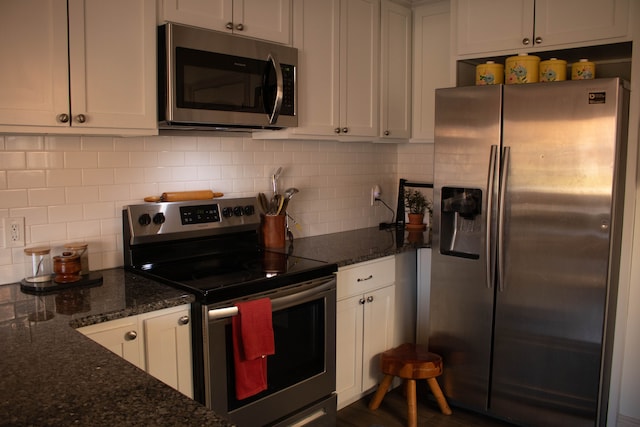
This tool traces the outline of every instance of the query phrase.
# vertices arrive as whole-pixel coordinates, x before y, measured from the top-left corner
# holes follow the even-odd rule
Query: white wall
[[[211,189],[231,197],[252,196],[270,189],[270,176],[278,166],[283,166],[282,187],[297,186],[301,191],[292,199],[289,210],[302,227],[293,230],[297,237],[318,235],[373,226],[389,219],[390,212],[378,203],[376,207],[370,207],[371,186],[378,183],[384,191],[382,197],[394,210],[398,183],[398,151],[405,153],[407,148],[391,144],[345,143],[318,141],[265,141],[239,137],[167,136],[141,138],[20,136],[0,136],[0,217],[25,217],[27,246],[47,244],[55,248],[72,241],[88,241],[90,269],[94,270],[122,265],[121,207],[130,203],[142,203],[143,197],[176,190]],[[23,248],[3,249],[0,242],[0,284],[13,282],[23,278]],[[412,145],[407,170],[417,171],[410,179],[418,179],[423,171],[432,171],[430,156],[415,155],[423,150],[430,151],[430,145]],[[429,164],[415,164],[423,159]]]

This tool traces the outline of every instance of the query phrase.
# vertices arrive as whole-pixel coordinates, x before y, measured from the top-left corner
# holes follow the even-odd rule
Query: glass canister
[[[64,250],[76,253],[80,257],[81,269],[80,274],[85,275],[89,273],[88,250],[88,244],[84,242],[71,242],[73,243],[68,243],[64,245]]]
[[[487,61],[486,63],[477,65],[476,68],[476,76],[475,85],[487,85],[502,84],[504,81],[504,66],[501,64],[497,64],[493,61]]]
[[[41,247],[24,248],[25,260],[25,281],[34,283],[47,282],[51,280],[52,276],[52,269],[50,251],[49,247],[45,246]]]
[[[540,58],[536,56],[524,53],[507,58],[505,64],[505,84],[516,84],[533,83],[538,82],[539,76],[539,66]]]
[[[594,79],[596,74],[595,65],[593,62],[588,61],[588,59],[580,59],[578,63],[573,63],[571,69],[571,80],[581,80]]]
[[[539,82],[545,82],[562,81],[566,80],[567,65],[566,61],[555,58],[550,59],[545,61],[540,62],[539,67]]]

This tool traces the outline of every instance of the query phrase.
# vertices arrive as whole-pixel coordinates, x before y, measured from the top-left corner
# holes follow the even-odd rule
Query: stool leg
[[[431,390],[434,395],[442,413],[446,415],[451,415],[452,412],[446,400],[436,379],[437,378],[428,378],[427,381]]]
[[[417,427],[417,414],[416,391],[416,384],[415,380],[408,379],[406,387],[407,394],[408,420],[408,427]]]
[[[369,409],[374,410],[378,408],[382,401],[393,379],[393,375],[387,375],[383,379],[378,388],[374,396],[369,405]]]

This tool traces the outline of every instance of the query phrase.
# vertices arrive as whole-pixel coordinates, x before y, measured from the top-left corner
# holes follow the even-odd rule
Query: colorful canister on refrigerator
[[[476,68],[476,74],[475,85],[485,85],[502,84],[504,81],[504,66],[501,64],[497,64],[493,61],[487,61],[486,63],[477,65]]]
[[[562,81],[566,80],[567,62],[556,58],[552,58],[545,61],[540,62],[539,69],[539,82],[545,82]]]
[[[533,83],[538,82],[539,76],[539,66],[540,58],[534,55],[520,54],[519,55],[507,58],[505,68],[505,84],[514,84]]]
[[[587,59],[580,59],[578,63],[573,63],[571,69],[572,67],[571,78],[573,80],[580,80],[595,79],[595,64]]]

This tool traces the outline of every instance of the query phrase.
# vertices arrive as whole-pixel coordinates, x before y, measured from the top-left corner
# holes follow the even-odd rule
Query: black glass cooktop
[[[157,264],[134,269],[141,273],[195,294],[199,301],[207,304],[235,299],[289,285],[330,275],[337,270],[337,265],[275,252],[252,252],[219,254]]]

